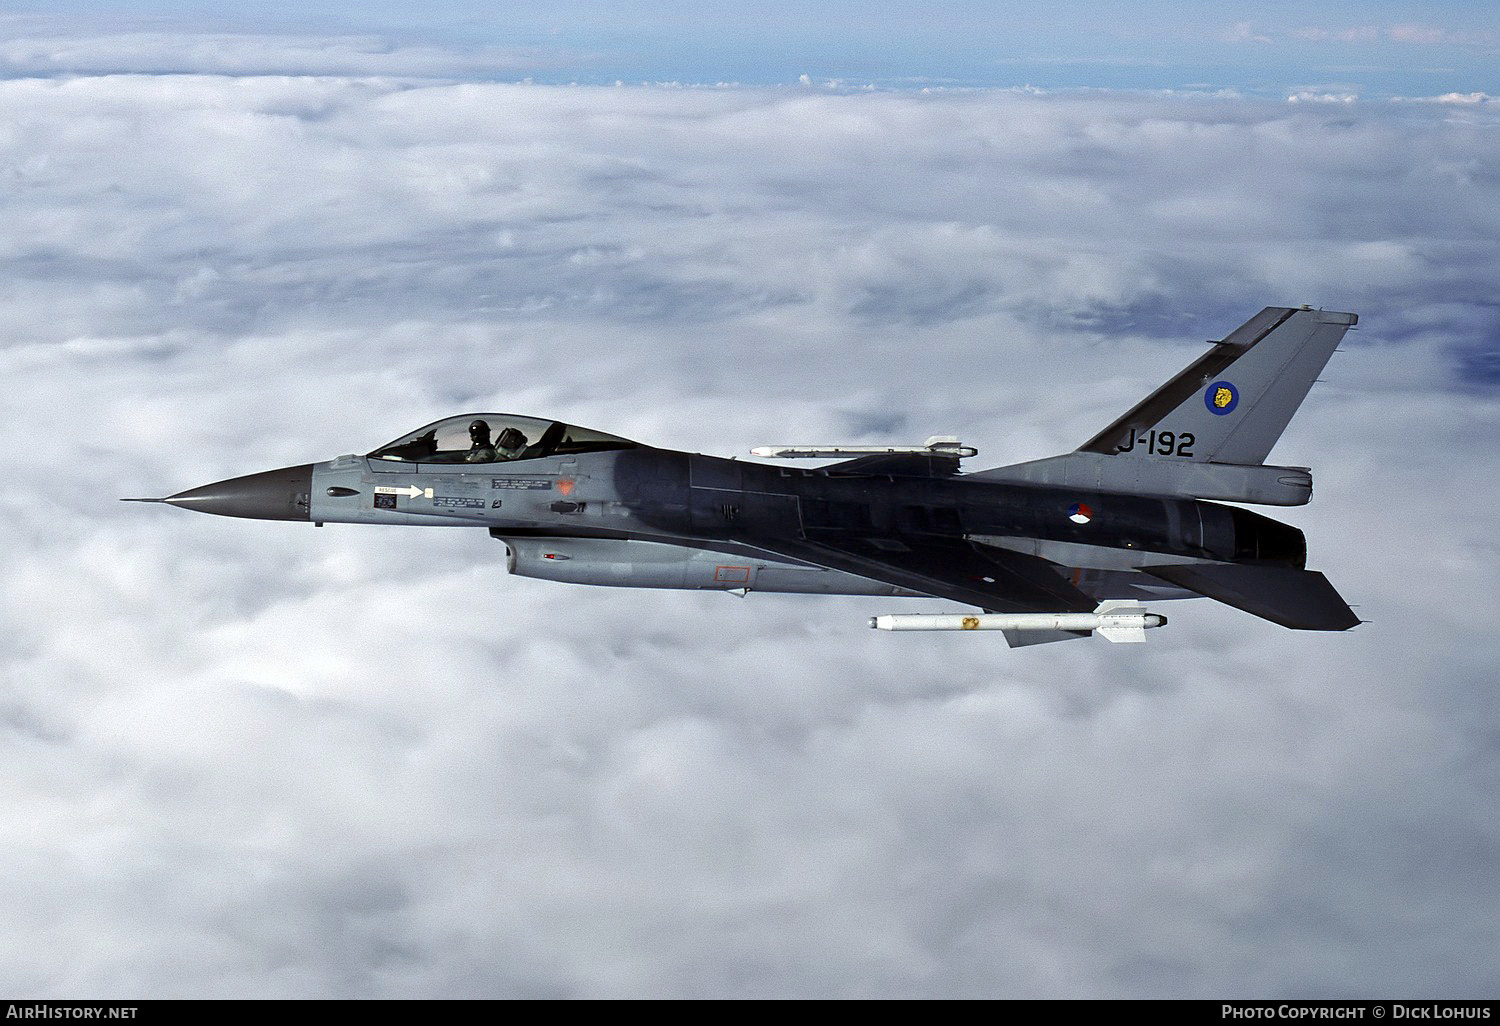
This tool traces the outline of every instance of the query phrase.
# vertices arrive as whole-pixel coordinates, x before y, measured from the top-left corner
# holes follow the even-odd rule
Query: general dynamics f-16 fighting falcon
[[[1313,485],[1308,469],[1263,463],[1356,315],[1303,308],[1269,308],[1260,312],[1073,453],[961,475],[959,462],[977,452],[948,436],[907,447],[783,446],[751,450],[761,458],[840,460],[814,469],[741,461],[653,447],[562,422],[496,413],[465,414],[435,422],[370,452],[221,481],[152,501],[218,515],[273,520],[483,528],[505,547],[511,573],[554,581],[629,587],[941,598],[978,608],[973,614],[879,614],[869,626],[887,630],[1000,630],[1013,647],[1100,634],[1112,642],[1137,642],[1166,619],[1142,604],[1204,595],[1291,629],[1343,631],[1361,622],[1322,574],[1306,569],[1306,540],[1299,529],[1224,502],[1293,506],[1308,503]]]

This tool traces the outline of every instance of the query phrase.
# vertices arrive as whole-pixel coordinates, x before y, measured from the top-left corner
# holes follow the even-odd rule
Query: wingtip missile
[[[921,446],[899,446],[798,445],[794,446],[761,446],[750,449],[750,454],[761,458],[802,459],[844,458],[872,455],[928,455],[955,456],[962,459],[977,455],[978,449],[963,444],[957,436],[930,436]]]

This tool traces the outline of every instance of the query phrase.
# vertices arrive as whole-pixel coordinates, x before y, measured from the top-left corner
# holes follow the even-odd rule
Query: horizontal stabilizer
[[[1176,564],[1141,568],[1143,572],[1289,628],[1304,630],[1343,631],[1356,626],[1360,621],[1324,575],[1318,572],[1285,567],[1236,564]]]

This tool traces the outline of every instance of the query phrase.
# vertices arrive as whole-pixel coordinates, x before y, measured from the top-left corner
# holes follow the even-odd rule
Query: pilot
[[[521,431],[513,427],[507,427],[501,433],[496,442],[495,448],[496,458],[500,460],[513,460],[519,458],[529,442],[527,438]]]
[[[484,463],[496,461],[496,451],[494,446],[491,442],[491,435],[490,428],[487,422],[481,419],[475,419],[469,426],[469,433],[471,440],[471,447],[464,459],[468,463]]]

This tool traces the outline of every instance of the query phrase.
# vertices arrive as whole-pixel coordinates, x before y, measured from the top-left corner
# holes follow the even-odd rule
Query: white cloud
[[[1371,43],[1379,40],[1383,33],[1379,26],[1364,25],[1334,29],[1311,26],[1303,26],[1287,30],[1287,36],[1296,39],[1315,42],[1335,41],[1345,43]]]
[[[1395,42],[1425,45],[1447,45],[1488,47],[1494,45],[1495,36],[1487,31],[1465,30],[1454,30],[1428,24],[1414,23],[1402,23],[1390,26],[1385,31],[1386,36]]]
[[[1500,97],[1495,97],[1483,92],[1476,91],[1467,93],[1450,92],[1436,96],[1418,97],[1392,97],[1393,102],[1405,102],[1434,103],[1459,106],[1469,106],[1493,104],[1500,101]]]
[[[186,73],[238,75],[295,74],[357,76],[514,78],[536,71],[587,62],[588,55],[561,49],[439,46],[397,42],[376,35],[311,37],[218,32],[129,31],[95,35],[47,34],[45,21],[29,34],[22,32],[0,41],[0,72],[8,76],[28,75],[126,73]]]
[[[0,918],[9,991],[37,995],[1129,995],[1470,993],[1491,981],[1498,843],[1492,509],[1497,496],[1494,282],[1500,274],[1495,135],[1445,123],[1440,110],[1168,97],[555,88],[300,77],[105,76],[1,82],[0,174],[8,182],[0,378],[7,382],[0,714]],[[991,465],[1071,448],[1262,305],[1301,302],[1359,311],[1364,319],[1274,456],[1316,468],[1317,501],[1283,516],[1308,531],[1314,560],[1374,623],[1342,637],[1293,634],[1225,608],[1187,603],[1142,653],[1089,642],[1012,652],[983,638],[879,636],[863,623],[890,602],[615,592],[505,578],[497,545],[478,532],[365,530],[232,521],[113,501],[372,447],[443,413],[490,407],[560,417],[664,445],[729,454],[797,438],[904,441],[955,430]]]
[[[1316,89],[1305,89],[1293,92],[1287,98],[1288,103],[1321,103],[1354,104],[1358,99],[1358,94],[1345,91],[1331,91]]]
[[[1240,21],[1219,32],[1224,42],[1237,43],[1252,42],[1262,44],[1274,43],[1279,38],[1308,42],[1374,45],[1383,41],[1420,46],[1453,46],[1469,48],[1492,47],[1495,42],[1495,35],[1488,30],[1454,29],[1423,23],[1367,24],[1330,27],[1322,25],[1301,25],[1258,31],[1247,21]]]

